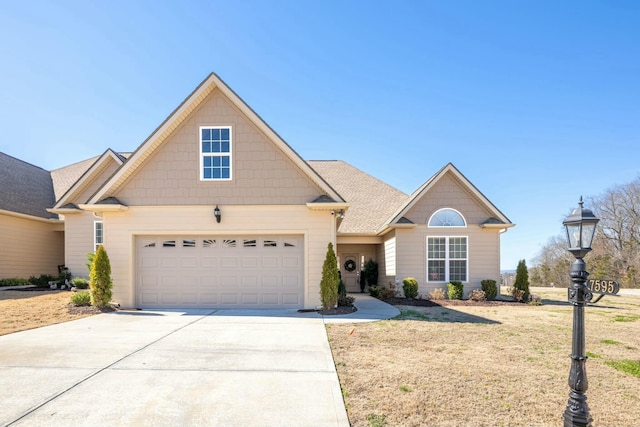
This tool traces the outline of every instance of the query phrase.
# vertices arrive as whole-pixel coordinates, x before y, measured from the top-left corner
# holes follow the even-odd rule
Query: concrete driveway
[[[193,310],[189,311],[120,311],[0,337],[0,389],[3,395],[0,410],[0,425],[6,426],[246,426],[349,426],[348,421],[322,318],[316,314],[303,315],[290,311]]]

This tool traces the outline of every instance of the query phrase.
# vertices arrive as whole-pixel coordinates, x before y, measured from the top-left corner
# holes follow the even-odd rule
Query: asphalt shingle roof
[[[407,201],[408,195],[343,161],[337,160],[330,160],[326,161],[311,161],[307,162],[323,179],[341,195],[350,206],[339,228],[339,233],[357,233],[372,234],[376,232],[403,203]]]
[[[100,156],[96,156],[89,159],[72,164],[55,170],[51,171],[51,175],[54,188],[56,201],[60,199],[77,181],[96,161]]]
[[[51,208],[55,202],[53,184],[50,172],[0,152],[0,199],[0,209],[48,219],[58,217],[46,211],[47,208]]]

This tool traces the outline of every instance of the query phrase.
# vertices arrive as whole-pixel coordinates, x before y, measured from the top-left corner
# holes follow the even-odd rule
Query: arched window
[[[428,227],[466,227],[466,222],[463,216],[457,211],[453,209],[449,208],[444,208],[435,212],[431,217],[428,222]]]

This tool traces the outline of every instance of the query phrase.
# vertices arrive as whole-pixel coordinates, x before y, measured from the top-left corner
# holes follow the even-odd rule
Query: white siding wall
[[[139,235],[188,235],[290,234],[305,235],[305,256],[304,275],[305,285],[304,308],[314,308],[320,305],[319,286],[328,243],[332,242],[335,248],[335,222],[329,211],[313,211],[304,206],[231,206],[221,205],[222,221],[218,225],[213,216],[213,206],[191,206],[131,207],[127,212],[107,212],[103,214],[105,237],[105,248],[110,258],[114,286],[113,291],[113,299],[124,307],[132,307],[136,306],[135,295],[135,237]]]

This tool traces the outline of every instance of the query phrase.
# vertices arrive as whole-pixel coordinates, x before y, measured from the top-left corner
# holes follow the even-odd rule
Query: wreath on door
[[[351,272],[355,270],[356,268],[356,264],[354,260],[347,260],[344,265],[344,267],[346,271]]]

